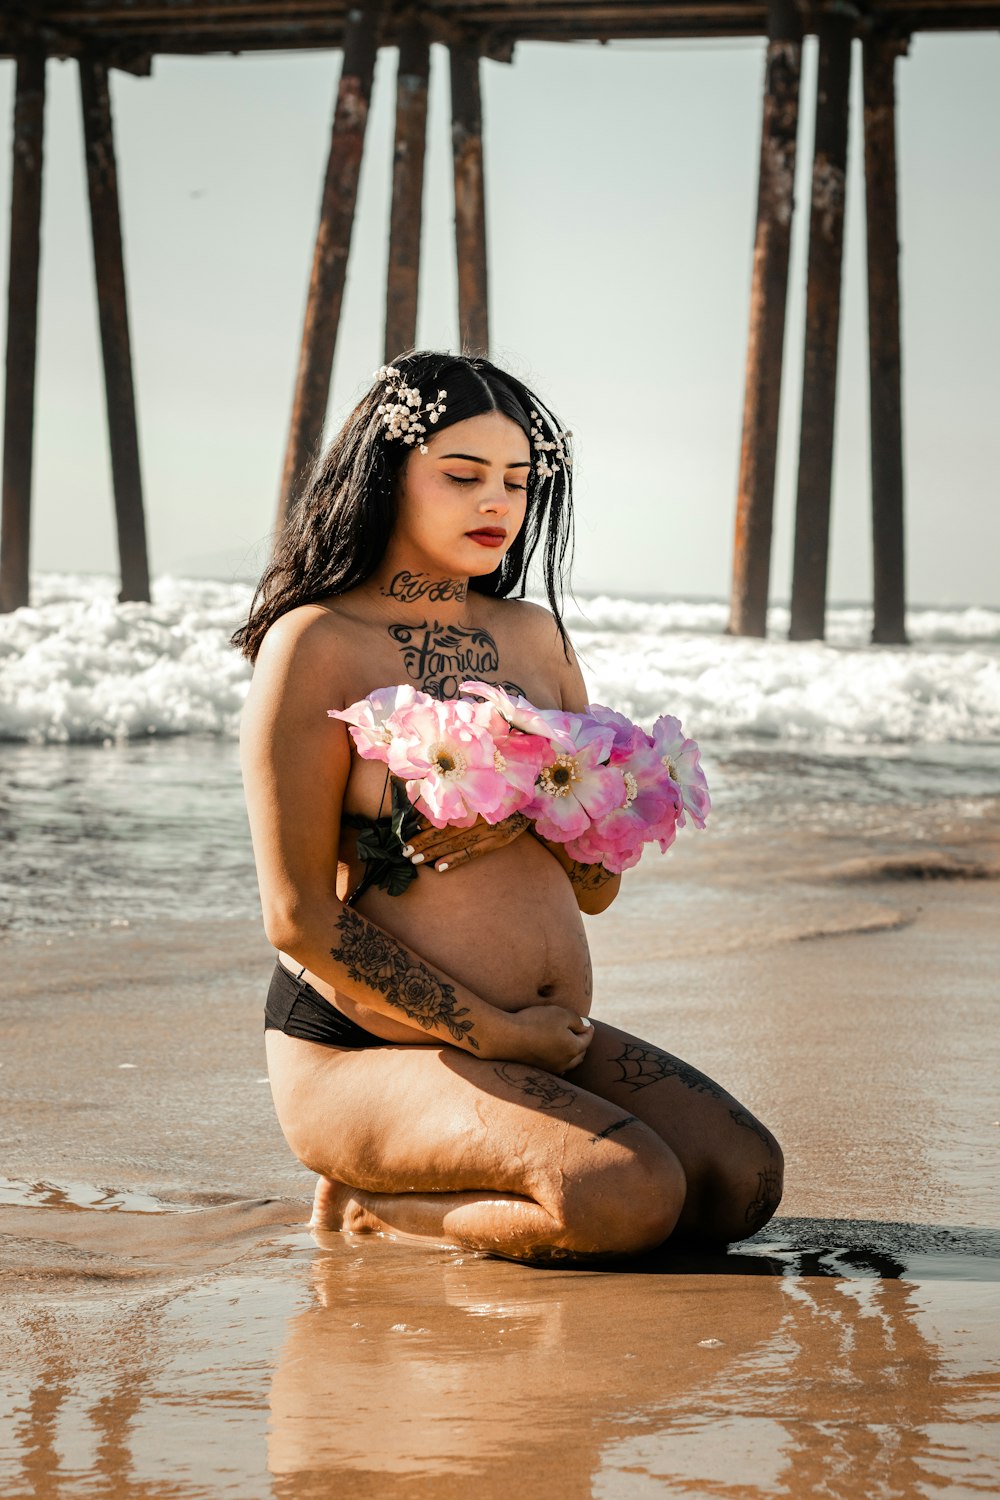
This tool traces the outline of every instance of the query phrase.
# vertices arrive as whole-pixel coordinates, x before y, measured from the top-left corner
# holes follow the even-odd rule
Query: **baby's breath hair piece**
[[[559,431],[550,426],[551,437],[546,437],[542,415],[536,410],[532,409],[530,414],[531,418],[531,443],[535,456],[535,471],[540,478],[552,477],[556,471],[555,465],[561,465],[568,469],[572,466],[572,461],[566,449],[565,443],[573,434],[569,431]],[[549,461],[548,454],[553,454],[553,459]]]
[[[395,366],[388,365],[380,368],[375,375],[375,380],[386,383],[389,399],[379,404],[376,411],[382,418],[388,439],[401,440],[408,445],[416,445],[422,454],[429,452],[426,443],[427,428],[423,420],[425,416],[430,424],[436,424],[439,416],[446,411],[444,400],[448,392],[439,389],[435,400],[424,404],[419,389],[407,384],[403,375]]]

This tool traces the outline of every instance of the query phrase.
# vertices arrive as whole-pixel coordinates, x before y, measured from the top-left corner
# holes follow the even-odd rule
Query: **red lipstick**
[[[471,539],[484,547],[495,548],[502,546],[506,539],[506,533],[502,528],[490,527],[483,527],[465,534]]]

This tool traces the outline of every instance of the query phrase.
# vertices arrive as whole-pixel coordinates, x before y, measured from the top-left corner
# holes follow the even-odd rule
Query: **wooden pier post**
[[[729,634],[763,637],[766,633],[774,492],[791,228],[793,209],[802,31],[800,14],[794,0],[770,0],[765,80],[744,407],[737,504]]]
[[[29,603],[29,564],[42,184],[45,91],[45,53],[40,47],[18,55],[14,112],[10,244],[7,314],[6,374],[0,526],[0,612],[8,612]]]
[[[450,46],[451,95],[460,345],[464,351],[486,354],[489,348],[487,258],[479,49],[475,43],[459,42]]]
[[[295,497],[298,482],[322,440],[347,269],[376,57],[380,1],[373,0],[347,11],[342,62],[303,329],[291,421],[284,461],[276,525],[279,530]]]
[[[817,22],[819,45],[815,142],[812,180],[807,289],[806,328],[790,625],[790,639],[820,639],[824,638],[838,349],[852,37],[857,19],[857,8],[843,0],[824,0]]]
[[[121,579],[120,601],[150,601],[150,587],[129,330],[116,165],[107,66],[95,56],[83,55],[79,63],[85,151],[105,385]]]
[[[874,608],[872,639],[875,643],[906,644],[905,613],[904,496],[902,441],[901,369],[894,69],[896,57],[907,52],[907,42],[872,34],[863,42],[864,122],[867,235]]]
[[[407,24],[400,39],[397,79],[396,114],[392,182],[392,197],[386,303],[385,356],[387,363],[401,352],[414,346],[416,338],[430,52],[427,28],[415,18]]]

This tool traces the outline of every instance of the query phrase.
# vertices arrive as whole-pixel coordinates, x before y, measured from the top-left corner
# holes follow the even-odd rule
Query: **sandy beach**
[[[634,871],[612,913],[590,922],[600,1015],[654,1038],[718,1078],[773,1126],[787,1151],[787,1192],[778,1218],[755,1238],[720,1255],[656,1254],[622,1269],[538,1271],[448,1250],[308,1233],[304,1222],[313,1178],[293,1160],[275,1124],[263,1067],[261,1007],[271,955],[253,920],[164,922],[5,938],[0,1191],[0,1492],[8,1500],[36,1497],[304,1497],[338,1495],[533,1497],[979,1496],[1000,1490],[1000,1280],[998,957],[1000,804],[979,802],[973,819],[958,804],[930,807],[918,834],[887,805],[859,839],[849,819],[759,832],[720,816],[712,833]]]

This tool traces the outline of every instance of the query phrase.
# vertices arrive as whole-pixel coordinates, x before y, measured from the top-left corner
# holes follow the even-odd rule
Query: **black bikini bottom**
[[[289,972],[279,961],[275,966],[265,1003],[265,1029],[277,1029],[290,1036],[323,1045],[340,1048],[357,1049],[388,1046],[392,1044],[370,1032],[338,1010],[305,981]]]

